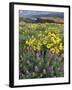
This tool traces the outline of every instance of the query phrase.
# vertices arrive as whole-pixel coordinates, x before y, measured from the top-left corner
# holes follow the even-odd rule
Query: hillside
[[[54,23],[63,24],[64,23],[64,19],[59,17],[44,17],[32,18],[26,18],[20,17],[19,20],[20,21],[27,23]]]

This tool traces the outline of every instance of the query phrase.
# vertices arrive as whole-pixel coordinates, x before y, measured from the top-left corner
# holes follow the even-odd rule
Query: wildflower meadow
[[[24,79],[41,78],[46,78],[59,77],[63,77],[64,75],[64,23],[56,23],[50,22],[50,23],[46,21],[44,22],[39,22],[37,23],[33,22],[35,23],[26,22],[26,20],[19,17],[20,21],[19,19],[19,79]],[[55,17],[54,19],[56,19]]]

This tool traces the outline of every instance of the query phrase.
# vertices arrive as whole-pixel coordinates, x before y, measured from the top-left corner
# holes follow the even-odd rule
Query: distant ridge
[[[57,17],[64,18],[64,14],[62,13],[55,13],[53,14],[46,14],[34,15],[30,16],[34,18],[43,17]]]

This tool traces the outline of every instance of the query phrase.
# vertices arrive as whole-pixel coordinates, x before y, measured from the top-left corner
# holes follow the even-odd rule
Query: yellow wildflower
[[[62,42],[61,44],[60,42],[59,49],[62,50],[63,50]]]
[[[59,49],[56,47],[55,46],[55,50],[57,54],[59,53]]]
[[[56,37],[60,37],[60,36],[57,32]]]
[[[51,48],[53,44],[49,44],[48,43],[47,48]]]
[[[33,43],[33,42],[30,38],[29,42],[27,39],[26,44],[28,44],[30,47]]]
[[[56,36],[54,33],[50,35],[53,36],[55,39],[56,37]]]
[[[56,39],[56,42],[58,45],[61,40],[58,36]]]
[[[29,44],[28,40],[27,39],[26,44]]]
[[[50,49],[52,53],[55,53],[55,49],[53,48]]]
[[[56,39],[55,41],[54,37],[51,37],[51,41],[52,40],[55,45],[56,43]]]
[[[36,40],[36,38],[33,38],[32,42],[33,40],[33,44]]]
[[[51,32],[49,32],[48,35],[49,37],[51,34]]]
[[[44,45],[48,43],[47,42],[45,39],[43,42]]]

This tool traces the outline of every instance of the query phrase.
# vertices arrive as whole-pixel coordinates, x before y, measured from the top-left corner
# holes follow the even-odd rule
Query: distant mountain
[[[53,13],[51,14],[42,14],[36,15],[32,15],[30,16],[34,18],[45,17],[55,17],[64,18],[64,14],[62,13]]]

